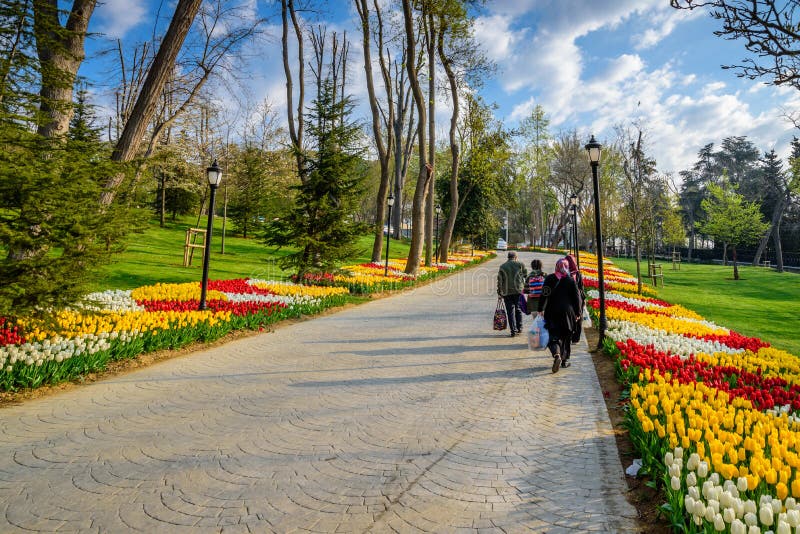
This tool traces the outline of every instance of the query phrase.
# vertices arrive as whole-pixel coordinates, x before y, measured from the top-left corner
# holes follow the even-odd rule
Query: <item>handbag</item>
[[[501,331],[506,329],[508,324],[507,316],[503,298],[499,296],[497,304],[494,315],[493,325],[493,329],[496,330]]]
[[[584,307],[582,319],[584,329],[585,328],[590,328],[593,326],[592,323],[588,310]]]
[[[525,294],[520,294],[519,298],[518,305],[523,314],[529,315],[530,313],[527,306],[527,299]]]

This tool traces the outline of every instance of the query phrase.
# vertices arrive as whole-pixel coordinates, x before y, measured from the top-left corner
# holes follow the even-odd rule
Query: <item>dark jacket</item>
[[[575,327],[576,319],[582,314],[580,296],[578,288],[572,277],[568,276],[559,279],[553,274],[549,274],[545,279],[543,288],[537,311],[544,312],[545,323],[549,331],[563,335],[571,335]]]
[[[523,263],[517,260],[510,259],[502,264],[499,271],[497,281],[497,291],[500,296],[518,295],[523,293],[527,276],[527,271]]]

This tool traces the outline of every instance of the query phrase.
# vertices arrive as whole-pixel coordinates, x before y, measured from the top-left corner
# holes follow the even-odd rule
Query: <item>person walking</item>
[[[538,306],[538,312],[543,313],[545,324],[549,334],[548,348],[553,356],[552,372],[556,373],[561,368],[566,368],[570,366],[571,345],[572,335],[576,322],[580,321],[580,298],[577,285],[570,275],[568,261],[562,257],[556,263],[554,273],[550,274],[545,278],[541,296]]]
[[[526,301],[528,313],[535,317],[537,315],[538,303],[541,296],[545,275],[543,271],[543,265],[541,260],[534,258],[531,262],[531,271],[527,278],[524,292],[527,299]]]
[[[585,292],[582,275],[573,256],[570,254],[564,258],[568,264],[570,275],[577,285],[580,299],[580,314],[581,318],[576,322],[572,335],[572,342],[577,344],[580,340],[582,329],[582,319],[585,303]]]
[[[523,293],[527,276],[527,271],[523,263],[518,261],[516,251],[510,251],[507,255],[508,260],[502,264],[499,270],[497,280],[497,294],[503,298],[507,314],[511,338],[520,333],[522,328],[522,312],[519,304],[520,296]]]

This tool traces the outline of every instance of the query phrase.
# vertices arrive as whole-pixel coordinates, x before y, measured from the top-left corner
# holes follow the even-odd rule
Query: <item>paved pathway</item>
[[[503,258],[418,289],[156,365],[150,368],[0,411],[0,532],[46,531],[115,532],[628,532],[636,530],[635,510],[625,501],[623,474],[598,381],[584,342],[573,356],[573,367],[552,375],[549,355],[529,352],[522,337],[512,338],[491,331],[495,274]]]

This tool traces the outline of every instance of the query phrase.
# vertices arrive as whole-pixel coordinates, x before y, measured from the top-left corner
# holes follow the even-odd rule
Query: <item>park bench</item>
[[[650,262],[648,264],[648,277],[652,280],[653,286],[657,286],[658,279],[660,279],[663,288],[664,282],[663,272],[662,269],[662,265]]]

